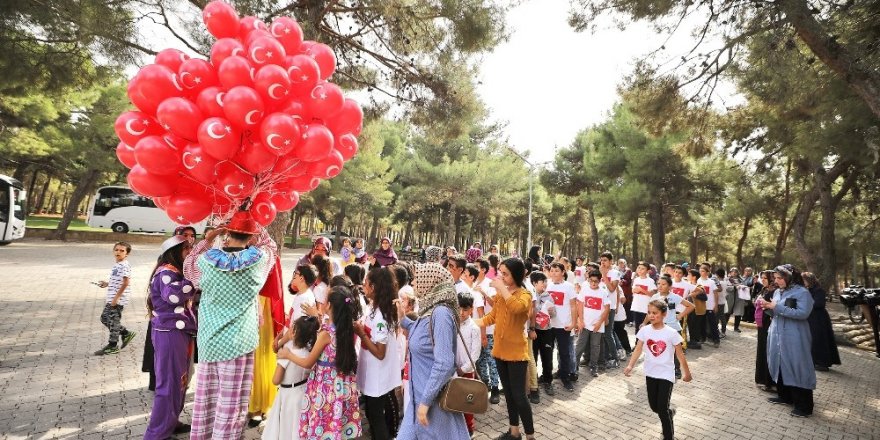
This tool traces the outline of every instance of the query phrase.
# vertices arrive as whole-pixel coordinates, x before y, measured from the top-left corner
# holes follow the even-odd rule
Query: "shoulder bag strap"
[[[465,348],[465,351],[472,366],[474,372],[477,379],[481,379],[479,372],[467,348],[467,345],[460,330],[460,326],[458,326],[457,331],[459,337]],[[432,343],[432,347],[434,346],[433,325],[433,313],[429,317],[429,333]]]

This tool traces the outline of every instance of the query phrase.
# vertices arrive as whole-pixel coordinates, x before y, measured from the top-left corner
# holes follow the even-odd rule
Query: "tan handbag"
[[[441,390],[438,397],[440,408],[445,411],[454,412],[476,414],[484,414],[488,409],[489,404],[488,387],[479,377],[479,373],[471,356],[468,350],[464,349],[466,353],[477,378],[452,377]],[[434,342],[431,321],[429,318],[429,331],[431,335],[432,346]],[[457,332],[462,343],[466,344],[458,327]]]

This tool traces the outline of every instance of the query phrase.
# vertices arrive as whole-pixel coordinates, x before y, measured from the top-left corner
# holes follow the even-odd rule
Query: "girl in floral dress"
[[[360,302],[354,299],[348,288],[341,286],[333,287],[328,296],[327,314],[330,318],[330,322],[323,324],[311,351],[306,358],[297,356],[287,349],[279,350],[278,358],[287,359],[303,368],[311,369],[302,403],[299,424],[299,436],[305,439],[332,440],[351,439],[361,436],[361,414],[358,403],[359,393],[356,380],[357,364],[357,356],[355,350],[355,335],[353,322],[360,316]]]

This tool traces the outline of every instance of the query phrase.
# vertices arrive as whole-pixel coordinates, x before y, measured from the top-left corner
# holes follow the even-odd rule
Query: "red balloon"
[[[176,175],[180,170],[181,164],[180,153],[172,145],[165,141],[162,137],[153,135],[143,138],[135,145],[134,150],[136,160],[138,165],[151,174],[163,176]]]
[[[326,124],[331,131],[338,135],[342,133],[352,133],[356,136],[359,136],[362,130],[363,118],[363,111],[357,102],[351,99],[345,99],[341,110],[326,120]]]
[[[271,33],[266,30],[259,29],[255,29],[249,33],[245,39],[242,39],[242,41],[246,47],[250,47],[253,42],[259,38],[266,38],[275,39],[271,34]]]
[[[153,200],[153,201],[156,205],[158,207],[164,211],[167,207],[168,202],[170,197],[155,197],[151,199]]]
[[[225,117],[235,125],[243,129],[252,129],[258,127],[265,111],[265,107],[263,102],[258,93],[253,88],[242,86],[238,86],[229,90],[223,97],[223,106]]]
[[[275,206],[277,211],[284,212],[293,208],[299,203],[299,193],[292,190],[284,190],[286,191],[276,192],[269,198]]]
[[[310,124],[304,130],[301,141],[294,150],[294,154],[305,162],[314,162],[322,159],[328,155],[333,148],[334,141],[331,131],[321,124]]]
[[[211,48],[210,57],[210,61],[214,68],[218,68],[226,58],[237,55],[244,56],[245,52],[244,46],[237,39],[231,38],[221,38],[216,41]]]
[[[320,178],[306,174],[301,176],[291,178],[289,181],[290,188],[295,191],[302,193],[314,190],[320,183]]]
[[[310,163],[307,174],[323,179],[329,179],[338,175],[342,169],[344,160],[340,152],[333,150],[328,156],[318,161]]]
[[[221,117],[225,116],[223,109],[223,96],[226,93],[219,87],[208,87],[200,92],[195,102],[205,117]]]
[[[251,195],[255,186],[254,177],[231,162],[227,161],[216,165],[218,179],[214,186],[228,197],[232,199],[242,199]]]
[[[206,185],[214,183],[217,179],[215,166],[219,163],[215,158],[207,154],[203,146],[194,143],[190,143],[183,148],[182,157],[182,163],[184,172],[197,181]]]
[[[178,71],[180,65],[185,61],[190,59],[190,56],[177,49],[171,48],[167,48],[162,50],[155,56],[154,63],[166,66],[173,71]]]
[[[247,41],[248,36],[254,31],[268,31],[267,25],[261,20],[253,16],[246,16],[241,19],[239,23],[238,36],[241,41]]]
[[[260,139],[265,145],[268,150],[277,156],[285,155],[292,151],[300,141],[301,135],[300,125],[290,116],[283,113],[273,113],[265,117],[260,127]]]
[[[337,113],[343,108],[344,100],[343,92],[337,85],[327,82],[321,82],[311,92],[309,96],[308,104],[315,117],[326,120],[331,116]]]
[[[216,38],[233,38],[238,35],[239,19],[235,9],[230,5],[222,1],[216,0],[207,4],[203,11],[203,20],[209,32]]]
[[[254,219],[263,226],[269,226],[275,218],[277,214],[277,210],[276,207],[272,201],[270,195],[265,192],[261,192],[252,200],[252,204],[249,210]]]
[[[251,142],[244,145],[235,157],[234,161],[247,171],[255,175],[271,170],[275,164],[278,157],[267,149],[262,143],[256,142]]]
[[[176,73],[166,66],[157,64],[153,64],[142,67],[136,76],[139,89],[144,96],[153,99],[157,102],[161,102],[168,98],[183,95],[184,91],[178,80]]]
[[[272,175],[277,175],[287,178],[300,176],[306,173],[306,164],[302,163],[302,161],[293,154],[289,154],[278,158],[270,173]]]
[[[204,89],[211,86],[216,86],[219,82],[215,71],[212,65],[205,60],[193,58],[183,62],[178,70],[178,77],[181,84],[188,91],[195,96]]]
[[[354,157],[359,148],[357,137],[350,133],[347,133],[340,136],[337,136],[335,140],[334,147],[341,155],[345,161],[347,161]]]
[[[205,152],[217,160],[226,160],[232,158],[238,151],[242,143],[241,132],[232,126],[230,122],[223,118],[213,117],[204,120],[199,126],[197,130],[197,137],[199,144],[203,147]]]
[[[176,179],[150,173],[140,165],[134,165],[126,177],[129,185],[135,192],[148,197],[162,197],[171,195],[176,190],[178,183]]]
[[[188,144],[187,140],[172,133],[167,132],[161,136],[165,142],[178,151],[182,151],[184,147]]]
[[[261,93],[266,102],[272,104],[278,104],[287,100],[291,87],[291,83],[287,73],[283,67],[272,64],[261,67],[255,75],[255,87],[257,91]]]
[[[295,99],[291,99],[281,110],[281,112],[292,116],[299,123],[304,125],[312,121],[313,116],[309,108],[302,101]]]
[[[203,196],[185,193],[183,194],[176,194],[169,197],[166,208],[166,213],[171,220],[179,224],[193,224],[201,221],[211,214],[212,208],[212,204]]]
[[[248,46],[248,57],[254,66],[262,66],[268,64],[275,64],[281,66],[285,65],[285,52],[283,47],[279,41],[270,35],[254,39]]]
[[[320,68],[315,60],[308,56],[304,55],[295,55],[286,58],[287,70],[288,75],[291,82],[291,89],[295,95],[306,95],[315,87],[320,79]]]
[[[303,31],[297,22],[293,19],[289,17],[279,17],[274,20],[269,28],[271,34],[279,40],[287,53],[292,54],[299,50],[299,48],[303,41]]]
[[[254,69],[245,57],[235,55],[227,58],[222,62],[217,71],[218,79],[224,88],[229,89],[238,86],[253,86],[254,76]]]
[[[140,88],[137,76],[136,76],[127,84],[127,95],[132,103],[140,110],[146,114],[154,115],[158,106],[158,102],[153,102],[153,100],[143,95]]]
[[[184,98],[174,97],[167,99],[160,104],[157,110],[157,118],[161,124],[174,134],[188,140],[193,141],[197,139],[197,133],[199,125],[204,118],[198,107],[191,101]]]
[[[337,62],[335,54],[331,48],[325,44],[321,43],[316,43],[311,45],[306,49],[305,53],[316,61],[320,67],[321,79],[326,80],[335,72]]]
[[[128,168],[130,169],[137,164],[133,148],[121,141],[117,146],[116,151],[116,155],[120,162]]]
[[[160,134],[164,131],[156,120],[144,113],[135,111],[129,111],[119,115],[114,124],[114,130],[121,141],[128,145],[135,145],[141,139],[146,136]]]

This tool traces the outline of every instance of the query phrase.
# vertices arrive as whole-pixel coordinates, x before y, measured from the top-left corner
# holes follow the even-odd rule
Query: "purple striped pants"
[[[236,440],[242,438],[246,426],[248,407],[253,379],[254,363],[254,352],[227,361],[215,362],[200,362],[198,368],[190,440],[210,439],[223,439]]]

